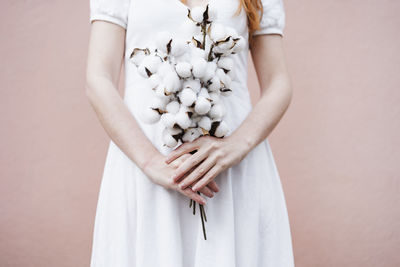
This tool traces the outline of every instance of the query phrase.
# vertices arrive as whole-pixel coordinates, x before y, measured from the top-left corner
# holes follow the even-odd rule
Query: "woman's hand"
[[[165,162],[169,164],[170,163],[179,157],[189,152],[196,151],[196,152],[183,162],[174,172],[170,179],[176,183],[179,182],[179,188],[184,191],[192,185],[191,189],[194,191],[200,191],[216,177],[220,173],[226,169],[240,162],[247,154],[250,150],[250,146],[244,142],[239,142],[236,137],[231,136],[220,138],[209,136],[203,136],[191,142],[184,143],[168,155]]]
[[[162,186],[165,188],[175,190],[197,202],[203,205],[206,203],[206,200],[196,192],[189,188],[181,189],[171,178],[174,171],[189,158],[191,157],[191,154],[183,154],[176,158],[169,164],[165,164],[165,157],[157,152],[157,155],[151,157],[149,161],[145,165],[143,169],[146,174],[150,179],[154,183]],[[213,181],[199,191],[208,197],[213,197],[215,192],[219,191],[218,185]]]

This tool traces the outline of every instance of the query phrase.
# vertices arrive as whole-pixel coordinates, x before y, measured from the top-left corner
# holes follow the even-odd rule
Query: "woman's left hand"
[[[198,191],[200,190],[209,183],[220,173],[230,167],[240,162],[247,154],[250,150],[250,146],[243,142],[238,142],[237,138],[230,136],[220,138],[209,136],[202,136],[191,142],[184,143],[169,154],[166,158],[165,162],[168,164],[185,153],[196,151],[193,155],[184,161],[174,172],[172,178],[174,182],[178,182],[181,189],[191,186],[193,191]],[[187,172],[191,172],[185,177],[184,177]]]

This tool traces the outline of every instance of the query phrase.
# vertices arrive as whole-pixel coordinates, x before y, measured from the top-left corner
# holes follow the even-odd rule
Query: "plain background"
[[[285,0],[287,19],[284,39],[288,63],[294,86],[293,100],[286,115],[271,136],[270,140],[284,187],[292,230],[296,266],[387,267],[400,266],[400,186],[399,181],[400,87],[400,0],[301,1]],[[0,4],[0,80],[1,84],[0,107],[0,178],[0,265],[6,267],[89,266],[93,225],[98,192],[109,139],[98,122],[84,93],[86,56],[90,26],[89,21],[89,1],[2,0]],[[249,86],[255,101],[258,93],[258,85],[251,67]]]

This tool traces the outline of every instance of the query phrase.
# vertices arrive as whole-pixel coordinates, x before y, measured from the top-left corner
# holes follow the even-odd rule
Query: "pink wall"
[[[315,266],[389,267],[400,266],[400,217],[399,210],[400,186],[399,181],[400,135],[400,35],[400,2],[395,0],[303,1],[285,0],[287,19],[285,42],[289,65],[294,85],[294,97],[289,111],[270,138],[271,143],[284,185],[292,228],[296,262],[298,267]],[[2,40],[0,46],[0,79],[2,86],[0,98],[0,241],[0,265],[13,267],[88,266],[96,202],[108,141],[84,94],[84,78],[89,29],[88,1],[17,1],[0,1],[0,33]],[[257,97],[257,84],[250,83],[253,95]]]

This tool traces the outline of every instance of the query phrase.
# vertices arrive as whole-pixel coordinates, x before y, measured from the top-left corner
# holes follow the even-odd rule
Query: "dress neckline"
[[[170,0],[176,2],[182,7],[186,9],[192,9],[196,7],[206,7],[206,6],[211,4],[213,0],[208,0],[207,3],[204,4],[204,6],[198,5],[191,7],[190,7],[183,3],[179,0]]]

